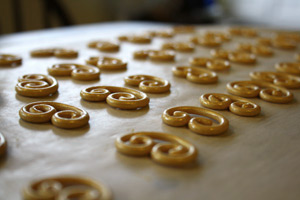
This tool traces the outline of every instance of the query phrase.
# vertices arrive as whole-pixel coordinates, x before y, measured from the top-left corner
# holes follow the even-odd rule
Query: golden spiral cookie
[[[206,67],[207,62],[212,60],[211,58],[201,57],[193,57],[195,58],[191,58],[189,61],[190,64],[194,66]]]
[[[255,54],[261,56],[271,56],[273,55],[273,51],[271,47],[264,45],[259,44],[253,45],[250,43],[239,43],[237,47],[237,51],[242,51]]]
[[[74,58],[78,57],[78,51],[73,50],[69,49],[57,48],[51,48],[47,49],[40,49],[31,51],[31,56],[34,57],[49,57],[54,56],[58,58]]]
[[[288,103],[292,101],[293,99],[293,94],[288,90],[282,87],[274,85],[274,84],[268,82],[260,81],[234,81],[236,82],[231,82],[226,85],[227,89],[228,92],[235,95],[248,98],[260,97],[262,99],[269,102],[276,103]]]
[[[135,133],[132,133],[120,136],[115,140],[115,145],[118,151],[126,155],[133,156],[149,156],[156,162],[160,164],[171,166],[182,166],[186,165],[195,161],[197,157],[197,150],[192,144],[185,140],[179,137],[170,134],[155,132],[139,132]],[[162,142],[157,142],[156,140],[160,141]]]
[[[228,56],[230,51],[223,49],[217,48],[219,49],[214,49],[210,51],[210,53],[212,56],[213,57],[219,59],[221,59],[228,60]],[[206,66],[206,63],[205,64]]]
[[[150,31],[149,33],[151,37],[155,37],[168,38],[172,38],[174,35],[175,34],[171,31],[164,30],[166,31]]]
[[[199,36],[193,37],[189,40],[195,44],[204,46],[209,47],[217,47],[221,45],[222,43],[222,41],[220,37],[212,36],[207,36],[203,35],[205,36]]]
[[[133,54],[134,59],[147,59],[149,56],[149,52],[152,50],[137,50],[139,51],[135,51]]]
[[[220,38],[222,42],[227,42],[231,40],[231,36],[228,34],[224,32],[208,31],[204,34],[204,37],[215,37]]]
[[[298,75],[299,77],[300,73],[300,63],[292,62],[284,62],[280,63],[277,63],[275,66],[275,67],[278,72],[289,73],[287,74]]]
[[[242,42],[244,43],[238,43],[237,45],[237,49],[236,47],[237,51],[242,51],[246,52],[251,53],[251,52],[253,45],[250,43],[246,43]]]
[[[119,51],[120,47],[120,45],[116,43],[104,41],[100,41],[100,40],[98,41],[93,41],[89,43],[88,42],[88,47],[91,48],[95,48],[99,50],[99,51],[106,52],[115,52]]]
[[[260,45],[271,47],[272,45],[272,39],[270,38],[265,37],[261,37],[257,39],[256,42],[259,46]]]
[[[231,35],[238,36],[250,37],[254,37],[258,36],[258,34],[257,30],[253,29],[254,28],[242,27],[231,27],[233,28],[229,28],[229,32]]]
[[[251,52],[257,55],[262,56],[271,56],[273,55],[273,51],[272,48],[269,47],[265,45],[254,45],[251,50]]]
[[[89,81],[90,80],[98,80],[100,75],[100,71],[98,68],[85,65],[75,64],[55,64],[48,68],[48,72],[50,75],[57,76],[70,76],[74,79],[79,80]]]
[[[220,59],[212,59],[206,63],[206,68],[207,68],[214,71],[223,71],[228,70],[230,69],[230,65],[229,61]]]
[[[173,32],[176,34],[191,33],[197,32],[196,31],[196,27],[194,26],[180,25],[175,26],[173,28]]]
[[[72,199],[93,200],[111,200],[112,196],[111,192],[108,187],[103,184],[90,179],[84,177],[74,176],[58,176],[56,177],[50,177],[34,181],[33,181],[27,186],[23,189],[22,193],[24,200],[68,200]]]
[[[123,87],[107,86],[96,86],[92,87],[88,87],[88,88],[82,90],[80,94],[82,98],[83,99],[87,101],[93,101],[95,102],[106,101],[106,103],[113,107],[130,110],[135,109],[136,109],[148,106],[149,102],[149,99],[145,93],[140,91],[128,88]]]
[[[129,85],[136,86],[138,86],[141,91],[148,93],[162,93],[169,92],[170,90],[170,84],[168,81],[158,77],[147,75],[131,75],[133,76],[128,76],[124,78],[125,83]]]
[[[277,72],[251,72],[250,75],[251,79],[259,81],[260,80],[272,83],[276,85],[290,89],[295,89],[300,88],[300,77],[283,73]]]
[[[151,58],[149,59],[153,61],[164,62],[173,62],[175,59],[175,55],[174,51],[170,50],[139,50],[134,52],[133,57],[136,59],[144,59]]]
[[[278,33],[277,33],[275,38],[278,39],[285,39],[290,40],[297,43],[298,42],[300,42],[300,36],[299,32],[280,32]]]
[[[0,66],[10,66],[21,65],[22,63],[22,58],[18,56],[9,54],[0,54]]]
[[[236,96],[226,94],[216,93],[208,93],[201,95],[200,100],[201,105],[208,108],[216,110],[224,110],[228,109],[233,113],[237,115],[244,116],[255,116],[259,114],[261,110],[260,106],[251,101],[247,99]]]
[[[127,35],[120,36],[118,37],[119,41],[125,41],[138,44],[147,44],[151,43],[152,39],[150,35],[144,34],[146,35],[137,35],[125,36]]]
[[[149,56],[150,60],[155,61],[166,62],[170,62],[171,60],[171,62],[175,60],[175,53],[173,51],[165,50],[152,50],[149,52]]]
[[[30,97],[45,97],[53,94],[57,92],[58,88],[58,84],[55,78],[54,77],[41,74],[28,74],[22,76],[18,79],[18,83],[15,87],[16,92],[20,95]]]
[[[229,127],[229,123],[227,119],[219,113],[212,110],[207,109],[198,107],[188,106],[181,106],[179,107],[174,107],[166,109],[163,113],[162,118],[164,123],[168,125],[177,127],[184,126],[188,125],[189,129],[198,134],[205,135],[218,135],[226,131]],[[199,117],[195,117],[191,115],[199,115]]]
[[[89,118],[88,113],[84,110],[76,107],[61,103],[48,101],[41,101],[37,102],[30,103],[22,107],[19,112],[20,117],[25,121],[33,123],[45,123],[51,121],[53,125],[54,125],[60,128],[70,129],[77,128],[81,127],[88,124]]]
[[[272,44],[274,47],[284,50],[295,50],[297,47],[297,43],[294,41],[290,39],[284,38],[275,38],[274,40],[273,38]]]
[[[1,131],[0,134],[0,157],[4,155],[6,152],[6,147],[7,145],[5,137],[1,134]]]
[[[189,60],[189,63],[194,66],[205,67],[211,70],[216,71],[222,71],[229,70],[230,68],[230,62],[226,60],[215,58],[196,57],[195,57]]]
[[[218,77],[216,73],[212,71],[206,69],[194,67],[182,66],[177,66],[172,69],[173,75],[180,77],[186,78],[188,80],[195,83],[206,84],[210,84],[215,83],[218,81]]]
[[[254,54],[246,52],[240,51],[233,51],[229,53],[228,57],[230,61],[243,64],[252,64],[256,63],[256,56]]]
[[[89,60],[86,60],[86,63],[92,65],[97,66],[99,69],[104,70],[125,70],[127,67],[127,63],[122,61],[122,60],[117,58],[109,57],[103,56],[105,57],[90,57]]]
[[[193,52],[195,49],[194,45],[192,43],[186,42],[167,42],[169,43],[165,43],[162,45],[162,49],[165,50],[175,50],[181,52]]]

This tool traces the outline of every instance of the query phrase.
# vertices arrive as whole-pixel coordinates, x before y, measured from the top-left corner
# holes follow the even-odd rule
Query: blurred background
[[[119,21],[150,21],[186,24],[237,24],[265,26],[279,28],[296,30],[300,30],[300,0],[0,0],[0,34],[4,34],[55,27],[95,23]]]

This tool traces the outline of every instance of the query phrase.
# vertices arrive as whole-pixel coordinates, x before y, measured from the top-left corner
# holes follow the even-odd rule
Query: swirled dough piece
[[[181,106],[169,108],[164,111],[162,115],[162,119],[164,123],[168,125],[177,127],[184,126],[188,125],[189,129],[198,134],[205,135],[218,135],[225,132],[229,126],[229,121],[222,115],[215,111],[203,108],[190,106]],[[200,115],[195,117],[191,115]]]
[[[136,109],[148,106],[149,102],[149,99],[145,93],[140,91],[129,88],[124,87],[106,86],[93,86],[82,90],[80,94],[82,98],[83,99],[87,101],[93,101],[95,102],[106,101],[110,106],[118,108],[123,109],[129,110]]]
[[[185,78],[190,81],[195,83],[206,84],[210,84],[215,83],[218,81],[218,77],[216,73],[212,71],[205,69],[196,67],[184,66],[176,66],[178,67],[173,67],[172,71],[174,76],[182,77]]]
[[[197,150],[192,144],[185,140],[179,137],[170,134],[155,132],[137,132],[123,135],[118,137],[115,141],[115,145],[118,151],[121,153],[132,156],[150,156],[157,163],[169,166],[183,166],[191,163],[195,161],[197,156]],[[158,140],[163,142],[157,142],[153,140]]]
[[[125,41],[138,44],[150,44],[152,40],[151,36],[149,34],[146,34],[142,35],[123,35],[118,37],[119,41]]]
[[[251,79],[259,81],[259,80],[269,82],[279,86],[284,87],[290,89],[295,89],[300,88],[300,77],[284,73],[276,72],[272,72],[263,71],[259,72],[251,72],[250,75]]]
[[[276,71],[290,74],[299,76],[300,74],[300,63],[294,62],[280,62],[282,63],[278,63],[275,65]]]
[[[170,91],[170,84],[168,81],[158,77],[147,75],[132,75],[124,78],[125,83],[129,85],[136,86],[138,86],[141,91],[148,93],[165,93]]]
[[[208,69],[215,71],[225,71],[229,70],[231,66],[229,61],[228,61],[224,59],[214,58],[198,57],[194,57],[189,59],[189,63],[194,66],[205,67]]]
[[[10,66],[21,65],[22,63],[22,58],[18,56],[9,54],[0,54],[0,66]]]
[[[242,51],[255,54],[255,55],[268,57],[273,55],[273,51],[272,48],[266,45],[258,44],[254,45],[250,43],[239,43],[237,47],[237,51]]]
[[[193,52],[195,50],[195,46],[192,43],[188,42],[167,42],[169,43],[164,43],[161,48],[164,50],[173,50],[181,52]]]
[[[252,37],[257,37],[258,35],[258,34],[257,30],[252,28],[246,27],[230,27],[232,28],[228,28],[230,29],[228,30],[231,35],[234,36]]]
[[[256,62],[256,56],[254,54],[242,51],[231,51],[228,56],[229,60],[233,62],[244,64],[255,64]]]
[[[78,51],[70,49],[58,48],[50,48],[48,49],[39,49],[31,51],[31,56],[34,57],[49,57],[54,56],[58,58],[77,58],[78,56]]]
[[[51,121],[53,125],[54,125],[60,128],[70,129],[77,128],[84,126],[88,124],[89,118],[89,114],[84,110],[76,107],[61,103],[48,101],[41,101],[37,102],[30,103],[22,107],[19,112],[20,117],[25,121],[33,123],[45,123]]]
[[[18,80],[19,83],[15,86],[15,88],[16,92],[20,95],[30,97],[45,97],[51,95],[52,95],[57,92],[58,88],[58,84],[55,78],[54,77],[41,74],[29,74],[21,76]]]
[[[24,200],[62,200],[78,199],[101,200],[112,200],[112,194],[109,188],[103,184],[90,179],[84,177],[74,176],[62,176],[50,177],[34,181],[33,181],[27,186],[23,189],[22,193]]]
[[[227,89],[228,92],[235,95],[248,98],[258,97],[258,96],[262,99],[269,102],[276,103],[288,103],[292,101],[293,99],[293,94],[288,90],[282,87],[274,85],[274,84],[268,82],[260,81],[233,81],[235,82],[231,82],[226,85]]]
[[[69,64],[63,63],[65,64],[55,64],[48,68],[48,72],[50,75],[57,76],[71,76],[73,79],[87,81],[94,80],[98,80],[100,75],[100,71],[98,68],[90,66],[77,64],[73,64],[67,63]]]
[[[134,52],[133,57],[136,59],[144,59],[151,58],[149,59],[153,61],[164,62],[173,62],[175,59],[175,55],[174,51],[170,50],[139,50]]]
[[[86,60],[86,63],[92,65],[96,66],[97,67],[102,70],[113,70],[111,71],[118,70],[125,70],[127,67],[127,63],[122,61],[121,59],[110,57],[105,56],[103,57],[90,57],[89,60]]]
[[[100,40],[98,41],[93,41],[89,43],[88,42],[88,47],[91,48],[95,48],[99,50],[99,51],[106,52],[115,52],[119,51],[120,47],[120,45],[116,43],[106,41],[102,41]]]
[[[201,105],[208,108],[216,110],[223,110],[228,109],[233,113],[237,115],[244,116],[255,116],[259,114],[261,110],[260,106],[253,102],[247,99],[232,95],[217,93],[207,93],[202,95],[201,94],[200,101]]]

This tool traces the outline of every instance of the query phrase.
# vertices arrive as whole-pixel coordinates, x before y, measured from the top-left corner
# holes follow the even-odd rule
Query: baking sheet
[[[275,71],[274,64],[279,61],[294,61],[294,51],[275,50],[275,55],[271,58],[258,57],[258,63],[252,66],[233,64],[230,71],[219,73],[219,83],[210,85],[195,84],[172,75],[171,68],[176,65],[186,65],[191,56],[209,56],[210,48],[198,47],[194,53],[176,53],[176,63],[155,63],[148,60],[144,61],[133,60],[132,55],[133,51],[141,49],[158,49],[163,42],[174,40],[179,41],[187,41],[191,35],[187,34],[179,35],[172,39],[155,38],[150,45],[142,45],[122,43],[119,53],[104,54],[86,47],[88,42],[97,39],[116,40],[118,35],[132,33],[142,33],[147,30],[156,30],[172,27],[164,24],[121,22],[55,29],[2,36],[0,40],[0,52],[20,55],[24,59],[21,66],[9,68],[1,68],[0,121],[1,133],[7,138],[8,150],[6,158],[0,160],[0,199],[21,199],[21,190],[31,180],[54,175],[71,174],[90,177],[109,185],[116,200],[185,199],[221,199],[226,200],[251,199],[299,199],[300,171],[300,142],[300,108],[299,103],[300,91],[292,90],[296,100],[289,104],[272,104],[259,99],[252,99],[262,107],[262,113],[256,117],[239,117],[227,111],[220,111],[230,122],[230,129],[223,135],[212,137],[198,135],[185,128],[171,127],[162,123],[161,114],[167,108],[175,106],[200,106],[199,99],[200,95],[209,92],[217,92],[226,93],[225,83],[236,80],[249,80],[249,72],[266,70]],[[57,79],[59,83],[59,92],[51,98],[28,98],[17,95],[14,88],[19,76],[30,73],[40,73],[47,74],[47,67],[59,63],[75,63],[84,64],[88,56],[111,55],[128,61],[127,71],[111,72],[102,72],[100,80],[86,82],[73,80],[67,77]],[[156,164],[149,158],[138,158],[122,155],[116,152],[114,141],[117,136],[138,131],[153,131],[169,133],[182,137],[195,145],[198,150],[197,164],[186,168],[172,168]],[[124,86],[123,77],[136,74],[144,74],[155,75],[170,81],[172,86],[170,94],[150,94],[150,107],[135,111],[124,111],[113,108],[104,103],[93,103],[81,100],[80,90],[90,86],[103,85]],[[51,100],[76,106],[85,109],[90,115],[89,125],[75,130],[66,130],[55,127],[49,123],[45,124],[31,124],[19,119],[18,110],[27,103],[42,100]],[[35,48],[64,47],[80,50],[78,59],[65,60],[54,58],[31,58],[28,53]],[[227,26],[200,26],[196,29],[200,33],[206,30],[225,30]],[[226,48],[233,48],[238,42],[250,39],[236,38],[222,46]]]

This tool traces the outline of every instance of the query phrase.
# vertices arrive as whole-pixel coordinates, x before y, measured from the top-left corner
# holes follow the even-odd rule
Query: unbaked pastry
[[[163,122],[168,125],[178,127],[184,126],[188,125],[189,129],[198,134],[205,135],[218,135],[225,132],[229,126],[229,122],[224,116],[219,113],[215,111],[199,107],[187,106],[181,106],[177,107],[167,108],[163,113],[162,118]],[[195,117],[191,115],[200,115]]]
[[[195,161],[197,157],[197,150],[192,144],[185,140],[181,138],[174,135],[164,133],[154,132],[139,132],[135,133],[131,133],[120,136],[115,140],[115,145],[118,151],[126,155],[135,156],[150,156],[157,163],[169,166],[183,166],[191,163]]]
[[[16,92],[20,95],[30,97],[45,97],[51,95],[52,95],[57,92],[58,88],[58,83],[56,79],[54,77],[46,75],[40,74],[28,74],[20,77],[16,86],[15,87]]]
[[[45,123],[51,121],[53,125],[54,125],[60,128],[70,129],[77,128],[84,126],[88,124],[89,118],[89,114],[85,110],[69,105],[61,103],[49,101],[41,101],[37,102],[30,103],[22,107],[19,112],[20,117],[25,121],[33,123]]]
[[[80,94],[82,98],[83,99],[87,101],[99,102],[104,101],[111,106],[114,107],[121,109],[131,110],[140,108],[148,106],[149,102],[149,99],[147,95],[143,92],[133,89],[124,87],[108,86],[92,86],[94,87],[89,87],[81,91]]]

